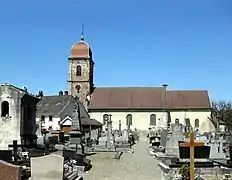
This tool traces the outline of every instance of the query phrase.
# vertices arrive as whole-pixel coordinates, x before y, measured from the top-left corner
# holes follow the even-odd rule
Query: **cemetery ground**
[[[100,180],[133,180],[142,179],[146,180],[153,179],[161,179],[161,171],[158,165],[158,161],[154,158],[150,156],[147,150],[148,143],[145,134],[144,136],[140,136],[140,140],[133,146],[134,150],[134,153],[125,153],[121,156],[120,160],[113,159],[114,153],[104,152],[106,153],[99,153],[88,157],[91,161],[93,165],[92,169],[84,175],[84,179],[87,180],[99,179]]]

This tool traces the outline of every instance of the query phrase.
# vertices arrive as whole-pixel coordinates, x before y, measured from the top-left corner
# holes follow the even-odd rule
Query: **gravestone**
[[[22,170],[20,166],[14,165],[1,160],[0,161],[0,180],[21,180],[21,176]]]
[[[92,130],[91,133],[91,139],[96,140],[98,139],[98,130]]]
[[[62,156],[54,155],[48,155],[40,157],[35,157],[31,158],[31,174],[32,180],[62,180],[63,178],[63,171],[64,159]]]
[[[172,156],[179,157],[179,146],[178,141],[182,141],[184,139],[182,126],[178,124],[173,124],[175,125],[171,125],[170,130],[170,132],[168,132],[166,146],[165,151],[166,155]]]
[[[121,120],[119,120],[119,133],[121,134],[122,131],[121,126]]]
[[[106,147],[110,149],[115,147],[115,143],[114,145],[115,140],[113,135],[112,132],[112,123],[111,118],[108,122],[107,120],[107,130],[108,128],[107,132],[107,136]]]
[[[209,144],[211,148],[210,149],[210,159],[225,159],[225,154],[222,152],[220,152],[219,147],[219,145],[215,143],[211,144]]]
[[[165,148],[166,147],[167,133],[167,129],[163,129],[161,132],[161,139],[160,146],[164,147]]]
[[[123,130],[122,136],[124,140],[128,142],[129,139],[128,132],[127,130]]]

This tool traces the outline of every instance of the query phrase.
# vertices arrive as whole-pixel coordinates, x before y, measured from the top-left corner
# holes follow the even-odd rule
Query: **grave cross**
[[[194,180],[194,147],[200,146],[204,146],[204,143],[202,142],[194,142],[194,134],[193,130],[191,130],[190,135],[190,142],[188,143],[180,143],[180,147],[189,147],[190,149],[190,180]]]

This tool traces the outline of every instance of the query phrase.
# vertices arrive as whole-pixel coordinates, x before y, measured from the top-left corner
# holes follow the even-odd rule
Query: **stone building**
[[[168,117],[170,117],[172,122],[177,121],[184,124],[190,124],[201,131],[210,131],[215,128],[209,119],[211,111],[211,104],[207,90],[169,90],[165,87],[110,87],[102,88],[94,87],[93,79],[94,63],[91,47],[84,41],[83,35],[81,40],[72,46],[69,59],[68,78],[68,93],[71,95],[80,97],[80,99],[86,107],[91,117],[99,120],[103,123],[105,123],[105,119],[108,114],[112,114],[113,126],[117,128],[120,120],[122,124],[122,128],[125,128],[128,122],[131,122],[132,128],[136,128],[142,130],[147,130],[150,126],[161,127],[166,126]]]
[[[1,106],[0,129],[0,149],[8,149],[8,145],[11,144],[13,140],[17,140],[19,145],[22,139],[27,140],[25,141],[22,142],[25,143],[32,144],[34,142],[27,142],[34,139],[31,137],[35,137],[36,129],[36,105],[39,100],[38,98],[28,93],[26,89],[22,89],[12,85],[8,84],[4,84],[0,86],[0,102]]]
[[[97,128],[102,126],[102,124],[97,121],[93,119],[90,119],[90,116],[81,102],[76,100],[73,96],[69,95],[67,91],[63,92],[59,92],[59,95],[47,96],[43,96],[40,101],[37,105],[37,110],[36,119],[37,123],[41,122],[42,120],[42,128],[47,129],[52,128],[52,130],[62,130],[66,132],[69,132],[72,124],[73,118],[73,110],[75,105],[78,104],[80,108],[80,113],[82,128],[83,130],[90,131],[90,126],[94,127],[93,128],[97,127]]]

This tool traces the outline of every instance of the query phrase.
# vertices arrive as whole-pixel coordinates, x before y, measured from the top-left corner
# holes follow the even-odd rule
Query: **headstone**
[[[102,147],[104,146],[105,148],[106,144],[107,138],[106,136],[104,137],[100,137],[99,140],[99,144],[98,145]]]
[[[63,169],[64,159],[62,156],[54,155],[46,155],[48,156],[37,157],[31,158],[31,176],[33,180],[62,180],[63,178]]]
[[[129,138],[127,130],[123,130],[123,132],[122,137],[128,141]]]
[[[210,159],[224,159],[225,158],[225,154],[223,152],[219,152],[219,145],[215,143],[211,144],[209,144],[211,148],[210,151]]]
[[[167,133],[167,129],[163,129],[161,132],[161,139],[160,146],[164,147],[165,148],[166,147]]]
[[[121,120],[119,120],[119,132],[120,134],[122,130],[121,129]]]
[[[114,145],[115,140],[113,135],[112,132],[112,121],[111,120],[107,122],[107,127],[108,131],[107,132],[107,136],[106,147],[112,149],[110,148],[114,148],[115,143]]]
[[[0,160],[0,180],[21,180],[21,173],[22,171],[20,166],[18,166],[8,163],[4,161]]]
[[[175,124],[170,127],[170,132],[168,132],[166,145],[165,152],[167,155],[179,157],[179,145],[178,141],[182,141],[184,139],[183,135],[183,131],[182,126],[178,125]]]
[[[98,131],[96,130],[92,130],[91,133],[91,139],[96,140],[98,139]]]

